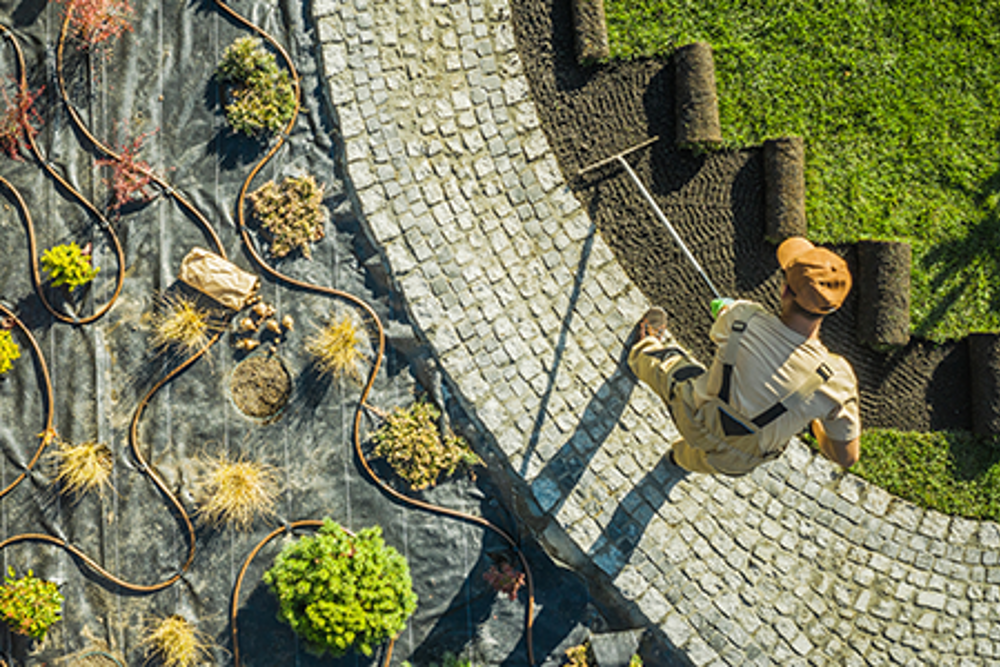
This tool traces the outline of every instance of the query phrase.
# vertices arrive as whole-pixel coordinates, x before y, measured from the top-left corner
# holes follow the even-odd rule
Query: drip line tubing
[[[14,196],[21,212],[27,229],[32,282],[36,293],[46,310],[56,319],[61,322],[78,326],[91,323],[99,319],[110,310],[120,295],[123,286],[125,274],[125,259],[120,240],[114,228],[100,211],[84,196],[57,172],[43,156],[28,125],[27,110],[22,108],[20,117],[18,121],[21,133],[25,136],[32,154],[54,180],[75,198],[100,222],[100,226],[110,240],[116,257],[117,267],[114,292],[104,305],[87,317],[68,316],[61,312],[50,303],[42,286],[42,281],[38,263],[38,252],[36,236],[30,212],[19,192],[6,179],[0,178],[3,184]],[[7,26],[0,24],[0,29],[13,46],[18,62],[18,95],[22,100],[27,93],[26,69],[23,52],[17,39]]]
[[[37,371],[42,377],[42,388],[45,399],[45,427],[39,435],[41,440],[34,454],[21,473],[7,486],[0,493],[0,500],[4,497],[22,482],[37,463],[46,447],[57,435],[53,425],[54,407],[54,399],[50,373],[39,344],[30,331],[12,311],[0,302],[0,313],[17,327],[29,342],[34,355]]]
[[[254,166],[240,189],[236,205],[237,226],[246,249],[260,269],[273,279],[305,290],[345,299],[365,312],[376,327],[378,345],[373,367],[363,388],[353,422],[353,439],[355,453],[372,482],[390,497],[402,503],[432,513],[468,522],[490,530],[499,535],[517,554],[525,572],[528,601],[526,612],[525,633],[529,664],[534,665],[532,633],[534,598],[534,584],[529,564],[518,544],[508,533],[482,517],[418,500],[399,492],[377,476],[367,461],[362,448],[361,425],[365,405],[384,357],[385,349],[385,332],[380,319],[372,307],[363,300],[349,293],[329,287],[320,286],[293,278],[271,267],[261,256],[248,233],[245,218],[245,201],[250,184],[263,167],[277,152],[293,129],[300,107],[300,82],[298,73],[291,59],[275,38],[231,9],[224,0],[215,0],[217,5],[236,20],[261,36],[280,53],[291,75],[295,92],[295,110],[285,130],[264,157]],[[235,616],[232,616],[233,634],[235,639]],[[244,574],[242,570],[237,580],[238,586]],[[234,667],[241,667],[237,659]]]

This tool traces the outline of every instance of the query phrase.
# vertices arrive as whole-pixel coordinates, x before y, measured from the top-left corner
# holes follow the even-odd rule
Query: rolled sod
[[[858,271],[854,278],[854,285],[858,292],[857,334],[859,341],[875,348],[907,345],[910,335],[910,283],[911,249],[907,242],[875,241],[860,241],[857,246],[858,252]]]
[[[577,60],[583,64],[591,64],[608,58],[610,54],[604,7],[604,0],[573,0],[572,4]]]
[[[711,45],[703,42],[696,42],[677,48],[675,55],[676,142],[678,146],[686,148],[711,148],[721,144],[722,138],[719,118],[713,56]]]
[[[776,244],[792,236],[807,236],[805,200],[805,178],[804,173],[805,143],[803,137],[785,137],[764,141],[763,148],[765,187],[765,238]]]
[[[1000,435],[1000,360],[1000,333],[975,333],[968,337],[969,350],[973,431],[981,435]]]

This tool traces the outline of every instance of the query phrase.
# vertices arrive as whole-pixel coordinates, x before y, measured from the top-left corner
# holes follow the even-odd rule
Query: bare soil
[[[633,154],[628,160],[721,293],[727,296],[752,299],[776,309],[781,281],[773,245],[765,240],[763,158],[760,146],[698,155],[675,147],[675,110],[674,68],[670,58],[584,67],[574,60],[573,19],[570,0],[513,0],[513,14],[518,47],[544,129],[565,176],[630,278],[652,301],[668,310],[671,331],[705,361],[711,357],[709,303],[712,293],[682,254],[630,179],[620,168],[609,166],[580,178],[574,176],[581,168],[625,150],[655,135],[661,140]],[[850,360],[859,379],[864,426],[920,430],[971,429],[968,345],[963,341],[939,345],[917,339],[890,353],[877,352],[857,341],[858,298],[856,289],[840,311],[828,318],[823,327],[823,340],[831,350]],[[845,256],[857,276],[855,248],[834,248]]]

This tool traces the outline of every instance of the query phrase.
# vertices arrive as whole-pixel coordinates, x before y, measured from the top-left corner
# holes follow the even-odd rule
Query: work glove
[[[726,297],[721,297],[712,300],[710,305],[711,309],[712,318],[717,319],[720,311],[724,308],[734,303],[734,299]]]

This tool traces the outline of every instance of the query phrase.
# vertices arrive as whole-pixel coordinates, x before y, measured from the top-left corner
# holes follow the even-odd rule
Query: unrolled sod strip
[[[708,148],[720,145],[722,140],[718,109],[713,53],[710,44],[703,42],[696,42],[678,48],[675,54],[676,144],[684,148]]]
[[[911,249],[909,243],[890,241],[861,241],[857,243],[858,253],[858,270],[854,282],[858,290],[857,336],[860,342],[876,348],[907,345],[910,337],[910,283]]]
[[[763,152],[765,183],[765,238],[774,243],[778,243],[790,237],[807,235],[807,226],[805,204],[805,143],[803,137],[784,137],[765,141],[763,145]]]

